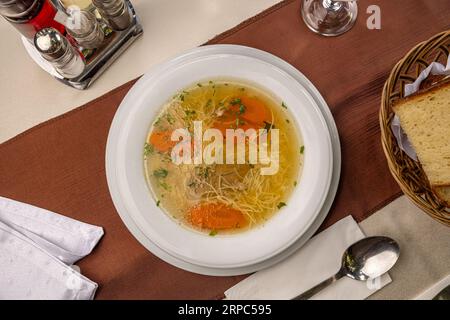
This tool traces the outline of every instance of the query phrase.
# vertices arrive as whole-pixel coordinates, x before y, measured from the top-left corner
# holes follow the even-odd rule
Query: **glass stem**
[[[341,1],[326,0],[322,0],[324,1],[322,3],[325,8],[330,9],[334,11],[338,11],[342,6],[342,5]]]

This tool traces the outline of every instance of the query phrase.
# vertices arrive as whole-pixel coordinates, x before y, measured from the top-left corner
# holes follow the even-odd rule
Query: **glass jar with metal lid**
[[[92,49],[99,48],[102,44],[104,40],[104,33],[100,24],[93,13],[84,10],[68,9],[69,17],[66,23],[66,29],[68,34],[73,37],[76,42],[84,49]]]
[[[84,71],[85,63],[81,56],[62,34],[53,28],[46,28],[37,32],[34,38],[34,45],[44,59],[51,63],[59,74],[68,79],[72,79],[77,77]]]

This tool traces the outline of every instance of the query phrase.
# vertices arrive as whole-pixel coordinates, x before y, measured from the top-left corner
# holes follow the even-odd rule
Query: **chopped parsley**
[[[161,206],[160,205],[160,201],[159,199],[156,203],[157,207]]]
[[[297,186],[297,181],[294,181],[294,186]]]
[[[171,189],[171,188],[168,184],[164,182],[160,182],[159,185],[164,189],[168,191],[172,190]]]
[[[198,88],[199,87],[202,87],[202,84],[201,83],[197,83]]]
[[[209,177],[210,171],[210,167],[202,167],[198,166],[200,167],[195,167],[195,174],[200,177],[204,177],[202,178],[207,179]]]
[[[236,105],[241,104],[241,99],[239,98],[237,98],[230,101],[231,106],[232,105]]]
[[[218,234],[218,231],[216,230],[211,230],[209,234],[209,236],[214,236]]]
[[[300,154],[304,154],[305,148],[306,147],[302,146],[300,148]]]
[[[144,148],[144,157],[145,159],[150,155],[154,153],[154,149],[153,145],[149,144],[150,143],[145,143]]]
[[[194,110],[185,110],[185,112],[186,116],[190,117],[195,115],[196,113],[196,111]]]
[[[287,108],[286,109],[288,108],[286,104],[284,103],[286,102],[282,102],[282,104],[281,104],[283,108]]]
[[[163,178],[167,177],[168,174],[168,170],[162,168],[160,169],[154,170],[153,175],[158,178]]]
[[[174,117],[171,115],[170,114],[166,114],[166,119],[169,124],[173,124],[175,121]]]
[[[239,114],[241,114],[245,113],[246,109],[245,105],[241,104],[239,108]]]
[[[281,202],[277,205],[278,209],[280,209],[285,206],[287,206],[287,204],[283,202]]]

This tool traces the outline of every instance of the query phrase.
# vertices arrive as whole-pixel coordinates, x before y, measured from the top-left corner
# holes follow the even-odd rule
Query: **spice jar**
[[[84,49],[92,49],[99,48],[102,44],[104,40],[104,33],[99,22],[97,20],[94,14],[88,11],[80,10],[69,9],[69,18],[67,19],[66,26],[67,33]]]
[[[8,21],[22,34],[29,39],[33,39],[35,33],[41,29],[49,27],[54,28],[65,35],[65,27],[60,23],[54,20],[57,10],[50,0],[0,0],[0,14]]]
[[[114,30],[119,31],[127,29],[132,23],[132,16],[128,6],[124,0],[92,0],[93,3],[100,13],[100,14],[106,21],[110,27]]]
[[[37,50],[39,51],[43,58],[51,63],[59,74],[68,79],[72,79],[78,77],[84,70],[86,64],[74,47],[72,47],[68,41],[60,32],[53,28],[46,28],[37,32],[34,38],[34,44]]]

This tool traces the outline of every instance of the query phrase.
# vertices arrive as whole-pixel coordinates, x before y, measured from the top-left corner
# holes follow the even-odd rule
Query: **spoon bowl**
[[[357,280],[363,281],[376,278],[387,272],[394,266],[398,259],[400,251],[399,245],[391,238],[379,236],[375,236],[362,239],[352,245],[344,252],[342,260],[342,267],[341,269],[344,273],[344,275]]]
[[[311,297],[332,283],[345,276],[356,280],[363,281],[376,278],[386,273],[394,266],[398,259],[400,252],[400,248],[396,241],[390,238],[381,236],[374,236],[365,238],[353,244],[344,252],[340,270],[333,276],[293,299],[296,300],[304,300]]]

